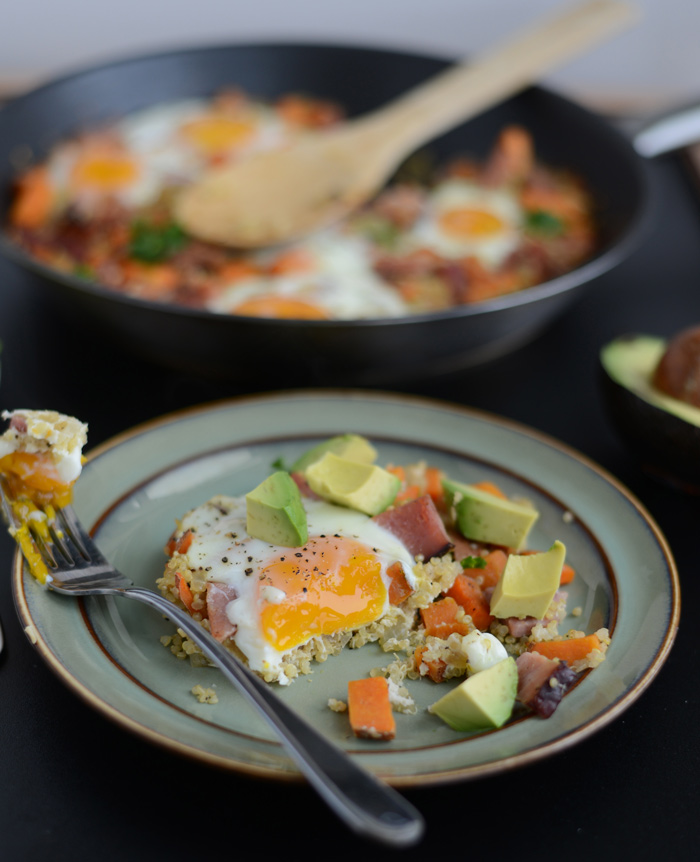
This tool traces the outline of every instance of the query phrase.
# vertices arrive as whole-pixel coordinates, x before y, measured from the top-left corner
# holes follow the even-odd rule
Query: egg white
[[[282,590],[266,586],[259,594],[257,573],[272,560],[290,556],[300,549],[272,545],[246,535],[246,499],[218,496],[187,513],[181,522],[181,529],[193,531],[193,541],[185,555],[188,568],[206,572],[207,580],[232,585],[237,597],[227,605],[226,613],[230,621],[236,625],[235,644],[245,655],[252,669],[267,673],[280,671],[286,651],[277,650],[263,635],[260,616],[265,603],[278,604],[285,599]],[[364,514],[319,500],[302,498],[307,515],[309,538],[341,536],[358,540],[368,547],[370,553],[380,562],[382,579],[388,590],[390,580],[385,570],[397,560],[401,563],[409,586],[415,589],[416,581],[413,571],[414,558],[398,539]],[[381,615],[389,608],[388,597]]]
[[[207,157],[180,133],[188,123],[212,116],[211,106],[204,100],[193,99],[158,106],[140,111],[125,118],[114,126],[130,150],[165,181],[182,183],[195,180],[207,166]],[[228,155],[240,158],[261,151],[281,146],[289,136],[282,121],[271,108],[261,103],[251,103],[246,108],[246,117],[255,126],[251,136],[231,147]]]
[[[246,278],[224,287],[209,303],[208,310],[224,313],[235,313],[235,309],[244,301],[264,295],[273,295],[304,300],[326,311],[329,317],[339,319],[354,319],[406,315],[408,308],[400,293],[388,284],[373,270],[370,244],[363,237],[350,234],[339,228],[329,228],[294,246],[308,254],[314,262],[313,268],[307,272],[279,275],[264,275]],[[269,252],[262,252],[252,258],[264,266],[274,256]]]

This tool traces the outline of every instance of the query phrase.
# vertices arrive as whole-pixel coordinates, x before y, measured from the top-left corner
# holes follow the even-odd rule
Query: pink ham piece
[[[319,495],[314,492],[309,486],[303,473],[299,472],[294,472],[290,475],[298,487],[302,497],[318,500],[321,499]]]
[[[226,606],[238,596],[234,587],[228,584],[215,582],[209,582],[207,586],[206,601],[211,634],[216,640],[220,642],[234,635],[237,627],[228,619],[226,612]]]
[[[566,663],[550,659],[535,652],[525,652],[518,657],[516,661],[518,672],[518,688],[517,697],[519,701],[542,717],[547,718],[554,712],[565,693],[578,676]]]
[[[505,625],[508,627],[509,634],[516,638],[528,637],[531,633],[535,625],[539,621],[534,617],[527,617],[521,618],[515,617],[511,617],[504,620]]]
[[[374,516],[373,520],[401,541],[413,556],[421,556],[426,560],[443,555],[453,547],[439,513],[431,497],[426,494],[414,500]]]
[[[470,556],[477,557],[485,557],[495,546],[486,546],[480,543],[469,540],[464,537],[456,530],[448,530],[448,536],[453,546],[453,554],[455,560],[460,561]]]
[[[9,427],[18,432],[24,434],[26,434],[28,430],[26,419],[23,415],[19,414],[12,415],[9,425]]]

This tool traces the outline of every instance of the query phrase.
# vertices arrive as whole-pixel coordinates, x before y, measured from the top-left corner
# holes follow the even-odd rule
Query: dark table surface
[[[304,784],[278,784],[213,769],[150,745],[95,713],[55,678],[26,640],[14,611],[9,578],[14,547],[8,535],[0,533],[0,607],[6,647],[0,657],[0,860],[155,860],[239,858],[247,845],[263,858],[292,854],[337,860],[397,853],[408,859],[423,859],[439,852],[442,858],[538,859],[554,855],[572,860],[695,857],[700,836],[698,684],[699,648],[689,618],[700,600],[697,554],[700,498],[684,496],[646,476],[619,442],[604,413],[597,384],[597,356],[601,345],[622,332],[642,331],[666,336],[700,319],[700,209],[682,159],[668,156],[652,165],[652,210],[647,239],[626,263],[588,287],[575,305],[535,342],[488,365],[439,378],[398,385],[395,390],[455,401],[512,418],[555,436],[601,464],[638,497],[666,535],[679,567],[683,598],[681,626],[671,655],[649,688],[620,718],[568,751],[507,774],[466,783],[404,791],[427,819],[428,832],[419,847],[391,852],[349,834]],[[98,333],[81,333],[46,304],[46,297],[10,264],[0,260],[0,337],[2,341],[1,407],[52,407],[90,421],[90,447],[141,421],[193,404],[248,393],[243,379],[239,385],[208,381],[146,364],[103,342]],[[279,386],[300,387],[305,381],[288,379]]]

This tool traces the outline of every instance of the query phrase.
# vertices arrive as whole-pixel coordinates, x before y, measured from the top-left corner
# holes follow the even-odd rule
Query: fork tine
[[[46,518],[47,537],[43,536],[43,531],[35,531],[35,538],[39,543],[43,542],[47,552],[54,561],[54,565],[58,565],[53,549],[55,545],[59,552],[68,563],[71,563],[72,557],[70,550],[66,545],[64,532],[57,522],[56,510],[52,506],[48,506],[42,511]]]
[[[90,559],[94,561],[99,560],[106,563],[107,561],[87,531],[78,518],[72,506],[68,505],[57,509],[57,515],[59,515],[64,527],[64,534],[77,548],[82,556],[86,559]]]
[[[42,510],[32,502],[24,499],[15,499],[7,482],[0,475],[0,495],[2,502],[2,513],[7,521],[10,533],[15,540],[32,574],[43,584],[49,582],[54,589],[65,589],[70,582],[70,590],[75,591],[77,587],[90,588],[96,576],[102,578],[109,573],[114,573],[116,578],[128,581],[125,576],[115,570],[99,550],[81,523],[71,506],[59,507],[48,505]]]
[[[16,520],[10,501],[10,494],[4,477],[0,476],[0,496],[2,504],[2,511],[4,520],[11,529],[16,526]]]

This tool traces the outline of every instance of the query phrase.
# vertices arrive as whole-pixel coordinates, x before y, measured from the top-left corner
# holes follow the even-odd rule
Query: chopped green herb
[[[461,560],[461,564],[463,568],[477,569],[481,569],[485,568],[487,564],[486,560],[482,557],[478,556],[469,556]]]
[[[526,229],[530,232],[541,236],[550,237],[558,236],[562,234],[564,230],[564,223],[562,219],[550,212],[543,210],[537,210],[529,213],[526,217]]]
[[[278,471],[282,471],[289,472],[288,468],[285,466],[284,457],[280,457],[272,462],[271,466],[274,470]]]
[[[145,262],[153,263],[165,260],[181,248],[187,241],[186,233],[176,224],[171,222],[163,225],[156,225],[141,221],[137,221],[132,224],[131,230],[130,253],[132,257]]]
[[[95,273],[93,269],[85,264],[77,264],[72,273],[79,278],[87,280],[95,280]]]
[[[395,245],[399,235],[399,227],[388,219],[373,213],[363,213],[353,220],[353,227],[365,235],[371,242],[389,249]]]

